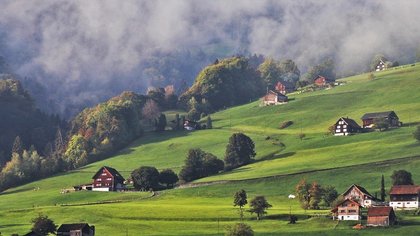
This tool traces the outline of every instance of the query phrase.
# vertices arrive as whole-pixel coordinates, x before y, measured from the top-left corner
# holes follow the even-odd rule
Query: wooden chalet
[[[292,83],[284,81],[283,82],[279,81],[280,82],[277,82],[274,88],[275,92],[278,92],[284,95],[286,95],[286,94],[294,91],[295,90],[295,86]]]
[[[372,196],[366,189],[361,186],[354,184],[348,188],[342,195],[343,195],[344,199],[350,199],[357,202],[363,207],[369,207],[376,204],[379,200]]]
[[[183,123],[184,129],[191,131],[195,130],[199,130],[201,127],[199,123],[195,121],[191,120],[185,120],[184,125]]]
[[[361,212],[361,205],[357,202],[353,200],[349,199],[345,199],[340,203],[331,211],[333,215],[333,219],[344,220],[361,220],[362,215]]]
[[[57,230],[57,236],[94,236],[95,234],[95,226],[90,226],[86,223],[76,223],[74,224],[62,224]]]
[[[92,178],[93,179],[92,190],[95,191],[116,191],[125,189],[124,180],[125,182],[125,180],[119,172],[115,169],[110,167],[105,166],[101,168],[100,168]]]
[[[382,120],[388,123],[390,127],[396,127],[401,126],[401,122],[399,122],[399,118],[398,117],[394,111],[385,111],[387,112],[382,112],[368,113],[364,114],[361,118],[363,122],[363,128],[372,128],[377,121]]]
[[[262,98],[264,106],[265,105],[274,105],[283,104],[288,102],[288,97],[285,95],[281,93],[270,90],[266,95]]]
[[[394,225],[396,221],[396,216],[394,211],[392,207],[385,206],[382,206],[378,207],[372,207],[368,209],[367,218],[367,226],[387,226]]]
[[[375,69],[375,71],[381,71],[387,69],[387,67],[386,63],[382,60],[380,60],[376,66]]]
[[[389,206],[394,208],[395,209],[417,209],[419,208],[420,198],[420,185],[397,185],[392,187],[390,191],[390,201]]]
[[[320,75],[314,80],[314,84],[318,86],[319,87],[323,87],[327,86],[331,83],[334,82],[323,76],[320,76]]]
[[[361,127],[352,119],[342,117],[338,119],[334,126],[334,135],[337,136],[346,136],[351,134],[360,132],[361,131]]]

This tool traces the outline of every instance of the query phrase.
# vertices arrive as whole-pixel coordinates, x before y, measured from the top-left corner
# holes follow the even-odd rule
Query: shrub
[[[225,235],[228,236],[252,236],[255,234],[250,226],[243,223],[236,223],[235,225],[227,227],[227,231]]]
[[[293,123],[293,121],[284,121],[286,122],[282,122],[280,125],[279,129],[284,129],[292,125]]]

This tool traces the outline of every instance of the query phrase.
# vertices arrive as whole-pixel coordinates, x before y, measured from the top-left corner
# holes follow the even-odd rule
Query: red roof
[[[355,205],[360,207],[361,206],[358,202],[354,201],[351,199],[345,199],[338,204],[337,205],[334,209],[331,210],[331,212],[335,212],[337,211],[339,206],[340,206],[347,201],[348,201],[355,204]]]
[[[418,185],[395,185],[397,186],[393,186],[390,191],[390,194],[395,195],[415,194],[419,194],[420,190],[420,186]]]
[[[393,208],[391,207],[386,206],[382,207],[372,207],[368,208],[368,215],[369,217],[376,216],[388,216],[393,212]]]

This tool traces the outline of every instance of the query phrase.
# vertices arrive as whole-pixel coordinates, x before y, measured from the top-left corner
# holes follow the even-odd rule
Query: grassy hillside
[[[249,198],[263,194],[274,207],[268,211],[269,219],[257,223],[248,213],[246,223],[252,226],[257,235],[358,235],[347,223],[338,223],[323,217],[306,217],[315,214],[327,214],[329,210],[305,211],[300,208],[298,202],[287,198],[302,177],[310,181],[317,181],[322,185],[333,185],[341,192],[354,183],[361,184],[373,194],[379,191],[381,174],[385,174],[388,190],[392,171],[398,169],[411,170],[415,182],[420,183],[420,145],[411,137],[416,125],[420,124],[420,94],[417,89],[420,85],[420,65],[375,73],[375,80],[369,81],[366,74],[343,79],[346,84],[327,90],[291,95],[292,101],[285,105],[260,108],[258,101],[219,112],[212,116],[214,129],[192,132],[169,132],[159,135],[151,133],[136,141],[113,157],[61,175],[28,184],[8,191],[0,195],[0,232],[6,235],[16,232],[22,234],[30,230],[30,219],[41,212],[47,214],[58,223],[85,221],[96,225],[98,235],[127,235],[131,235],[223,235],[225,226],[238,220],[237,210],[232,206],[232,197],[235,191],[243,188],[248,191]],[[160,169],[169,168],[179,171],[185,158],[187,150],[191,148],[200,148],[222,158],[229,136],[238,131],[246,133],[256,142],[256,162],[233,171],[198,180],[196,184],[203,183],[200,187],[175,189],[161,192],[154,196],[149,193],[111,193],[81,192],[61,194],[60,190],[77,184],[88,183],[93,174],[103,165],[109,165],[119,170],[127,178],[131,171],[141,165],[152,165]],[[341,116],[349,116],[361,124],[360,117],[367,112],[387,111],[393,109],[404,123],[403,127],[382,132],[365,133],[347,137],[334,137],[326,134],[328,128]],[[413,235],[420,230],[420,217],[399,214],[403,225],[390,229],[372,229],[361,231],[362,235]],[[288,225],[286,220],[291,207],[293,213],[300,217],[297,225]],[[278,129],[280,123],[288,120],[294,121],[293,125],[285,129]],[[87,203],[98,203],[109,200],[118,202],[110,204],[77,205]],[[307,137],[301,141],[298,137],[298,133],[305,133]],[[74,206],[63,206],[59,204],[74,204]]]

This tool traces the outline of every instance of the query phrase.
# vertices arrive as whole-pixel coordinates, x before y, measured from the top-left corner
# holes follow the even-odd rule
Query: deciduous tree
[[[245,190],[241,189],[241,190],[235,193],[234,198],[234,206],[239,206],[239,209],[240,219],[243,220],[243,207],[248,203],[247,200],[247,195]]]
[[[154,167],[147,166],[143,166],[131,172],[131,175],[133,182],[135,188],[139,190],[145,190],[154,189],[158,187],[159,178],[159,174],[158,170]]]
[[[412,185],[414,184],[411,173],[405,170],[397,170],[399,171],[394,171],[391,177],[393,186],[398,185]]]
[[[225,156],[224,161],[225,159],[225,169],[228,170],[250,163],[252,158],[256,155],[255,150],[255,145],[251,138],[242,133],[235,133],[229,138],[229,142],[226,148]]]
[[[265,215],[267,213],[266,211],[267,209],[272,207],[272,205],[268,203],[264,196],[257,196],[251,200],[250,203],[250,210],[248,210],[252,213],[250,214],[255,213],[257,214],[257,220],[260,220],[264,214]]]
[[[252,236],[255,234],[250,226],[243,223],[236,223],[235,225],[227,227],[227,231],[225,235],[226,236]]]
[[[163,169],[159,174],[159,182],[166,185],[168,187],[172,187],[177,181],[178,183],[179,178],[178,177],[174,171],[170,169]]]
[[[48,218],[48,216],[40,214],[35,218],[30,221],[33,223],[32,230],[33,231],[41,235],[45,235],[45,236],[51,233],[51,234],[55,234],[57,227],[54,223],[54,221]]]

